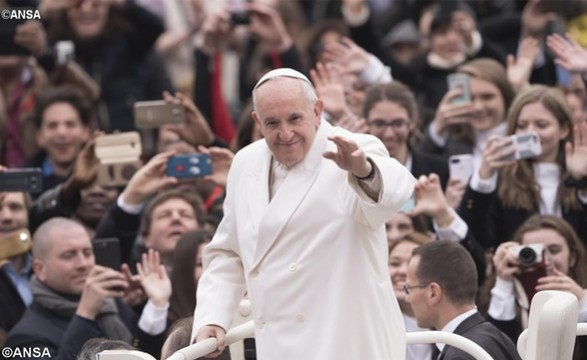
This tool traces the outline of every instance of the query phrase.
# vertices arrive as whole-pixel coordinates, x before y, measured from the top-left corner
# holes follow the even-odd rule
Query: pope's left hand
[[[329,151],[324,152],[324,157],[333,161],[342,169],[351,173],[357,177],[361,178],[366,177],[371,173],[372,167],[371,163],[367,159],[366,155],[356,142],[338,135],[327,137],[330,141],[334,142],[337,147],[337,152]]]

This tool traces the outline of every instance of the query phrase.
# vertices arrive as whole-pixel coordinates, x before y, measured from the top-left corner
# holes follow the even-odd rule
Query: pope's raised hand
[[[342,169],[347,171],[360,178],[366,177],[371,173],[372,167],[371,163],[367,160],[367,156],[355,141],[338,135],[327,137],[330,141],[334,142],[337,148],[337,152],[331,151],[326,151],[323,155],[324,157],[333,161]]]

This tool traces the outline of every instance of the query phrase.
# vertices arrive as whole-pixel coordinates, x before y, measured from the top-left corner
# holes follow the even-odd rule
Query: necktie
[[[432,352],[432,360],[436,360],[438,359],[440,355],[440,351],[436,344],[432,344],[433,349]]]

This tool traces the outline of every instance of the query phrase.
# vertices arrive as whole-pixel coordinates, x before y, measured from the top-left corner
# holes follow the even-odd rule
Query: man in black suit
[[[516,360],[520,359],[514,344],[508,337],[493,325],[486,321],[476,308],[475,301],[478,288],[477,283],[477,271],[471,255],[460,245],[450,241],[443,240],[429,243],[414,249],[407,270],[407,280],[404,288],[407,294],[406,300],[411,305],[420,327],[431,328],[454,333],[469,339],[481,346],[495,359],[506,360]],[[436,350],[433,354],[433,360],[470,359],[475,359],[461,350],[444,344],[436,344]]]

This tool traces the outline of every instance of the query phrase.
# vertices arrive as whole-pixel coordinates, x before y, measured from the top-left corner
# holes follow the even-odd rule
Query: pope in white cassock
[[[224,335],[231,324],[236,308],[247,291],[255,317],[257,360],[385,360],[405,358],[405,331],[400,310],[394,295],[388,273],[388,249],[384,223],[412,196],[415,180],[408,170],[389,155],[383,144],[374,136],[354,133],[332,126],[320,117],[323,106],[310,82],[303,74],[291,69],[276,69],[263,76],[253,90],[254,111],[252,115],[265,138],[246,147],[236,154],[229,172],[223,219],[212,241],[204,250],[204,272],[199,282],[192,337],[198,341],[213,336],[219,340],[219,348],[213,355],[219,354],[224,346]]]

